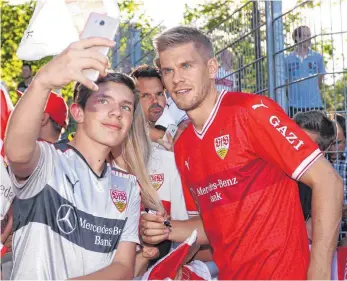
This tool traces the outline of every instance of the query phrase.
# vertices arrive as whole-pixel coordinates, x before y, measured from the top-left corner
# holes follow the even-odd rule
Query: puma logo
[[[261,99],[261,103],[260,104],[256,104],[252,106],[253,111],[254,110],[260,107],[264,107],[267,108],[269,107],[265,105]]]
[[[189,165],[189,157],[188,160],[185,161],[185,166],[186,166],[188,170],[190,170]]]
[[[73,184],[68,176],[65,174],[65,176],[70,185],[71,185],[71,186],[74,194],[74,189],[75,185],[80,181],[78,180]]]

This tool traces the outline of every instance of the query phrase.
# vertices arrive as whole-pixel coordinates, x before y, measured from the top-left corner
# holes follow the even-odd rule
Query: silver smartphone
[[[112,18],[102,14],[91,12],[81,35],[80,39],[85,39],[91,37],[101,37],[109,39],[114,41],[114,39],[119,27],[119,19]],[[92,69],[86,69],[82,71],[85,76],[92,81],[96,81],[99,76],[99,71]],[[110,48],[106,47],[95,46],[90,48],[99,51],[102,55],[107,56]]]

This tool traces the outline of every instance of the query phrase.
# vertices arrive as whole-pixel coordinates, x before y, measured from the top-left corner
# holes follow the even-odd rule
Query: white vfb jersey
[[[164,150],[157,148],[153,143],[151,157],[148,166],[148,170],[150,177],[151,182],[153,186],[157,191],[165,209],[171,216],[171,219],[176,220],[184,220],[188,219],[187,211],[185,205],[180,176],[177,169],[173,152]]]
[[[83,156],[73,147],[65,143],[51,144],[44,142],[39,142],[41,154],[37,167],[25,183],[17,182],[15,176],[11,173],[14,189],[17,197],[14,203],[13,270],[11,279],[35,279],[39,280],[66,279],[86,275],[99,270],[111,264],[119,244],[124,241],[139,243],[138,232],[138,227],[140,212],[140,191],[135,177],[106,165],[101,176],[96,175],[90,168]]]

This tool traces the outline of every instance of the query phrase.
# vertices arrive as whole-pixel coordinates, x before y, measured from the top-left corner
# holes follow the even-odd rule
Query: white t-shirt
[[[165,209],[171,216],[171,220],[184,220],[188,219],[188,215],[185,204],[182,188],[180,176],[177,169],[173,152],[160,149],[153,143],[151,157],[148,166],[148,171],[150,176],[151,182],[153,186],[157,191]]]
[[[100,177],[93,172],[82,155],[74,148],[65,143],[51,144],[44,142],[39,142],[41,154],[37,167],[26,182],[21,184],[16,181],[15,176],[11,173],[15,191],[17,197],[14,203],[13,270],[11,279],[36,279],[40,280],[57,279],[64,279],[81,276],[97,271],[111,264],[120,242],[126,241],[139,243],[138,232],[138,227],[140,212],[140,197],[138,185],[135,177],[106,165],[104,171]]]

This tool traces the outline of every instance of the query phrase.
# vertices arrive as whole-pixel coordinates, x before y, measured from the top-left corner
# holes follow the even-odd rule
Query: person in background
[[[41,121],[41,126],[39,135],[39,139],[42,140],[53,143],[59,140],[62,133],[67,128],[68,122],[68,107],[64,99],[58,94],[54,92],[51,92],[48,99]],[[22,97],[24,92],[17,91],[18,95]]]
[[[344,203],[341,228],[343,232],[347,232],[347,172],[346,149],[346,121],[344,115],[337,113],[330,115],[330,118],[336,123],[337,131],[337,136],[336,141],[334,141],[329,150],[328,154],[328,158],[331,162],[333,166],[342,178],[344,183]],[[347,247],[347,239],[343,233],[341,239],[340,244]]]
[[[322,111],[314,110],[315,111],[301,112],[295,114],[293,119],[298,125],[312,140],[316,142],[321,151],[325,153],[329,148],[335,142],[336,138],[336,126],[334,122],[328,118],[327,114]],[[310,187],[300,181],[298,184],[299,188],[299,194],[304,216],[306,222],[307,224],[309,220],[308,235],[309,239],[312,240],[311,214],[312,190]]]
[[[140,98],[140,103],[146,120],[149,128],[149,136],[152,141],[156,142],[164,136],[165,131],[159,130],[155,128],[155,124],[159,118],[163,113],[167,100],[165,90],[162,84],[161,79],[160,73],[158,69],[147,65],[140,65],[130,74],[136,81],[136,86],[139,92]]]
[[[22,92],[25,92],[26,88],[27,89],[31,82],[33,78],[32,68],[30,64],[24,63],[23,62],[22,69],[22,75],[23,81],[22,81],[18,84],[17,89],[18,90]]]
[[[216,89],[221,92],[222,90],[231,91],[236,91],[238,90],[237,83],[236,74],[231,72],[233,72],[234,57],[230,50],[226,49],[220,53],[220,62],[216,79],[215,81]]]
[[[300,112],[294,115],[294,121],[298,124],[301,129],[308,134],[313,141],[315,141],[323,153],[327,153],[326,152],[336,140],[336,125],[334,121],[330,120],[326,113],[322,111],[310,111],[306,112]],[[311,248],[312,238],[312,221],[311,217],[312,189],[308,186],[302,182],[298,182],[299,191],[300,199],[306,223],[306,227],[309,240]],[[338,280],[337,269],[337,256],[335,251],[334,259],[332,263],[331,274],[331,280]]]
[[[322,55],[312,50],[311,35],[312,37],[309,27],[305,26],[298,26],[293,32],[292,37],[296,45],[295,50],[285,58],[285,70],[287,83],[291,83],[288,87],[288,94],[289,116],[292,117],[298,112],[302,112],[317,109],[323,109],[322,97],[320,88],[322,84],[325,72],[324,60]],[[296,81],[301,79],[305,79],[302,81]]]

